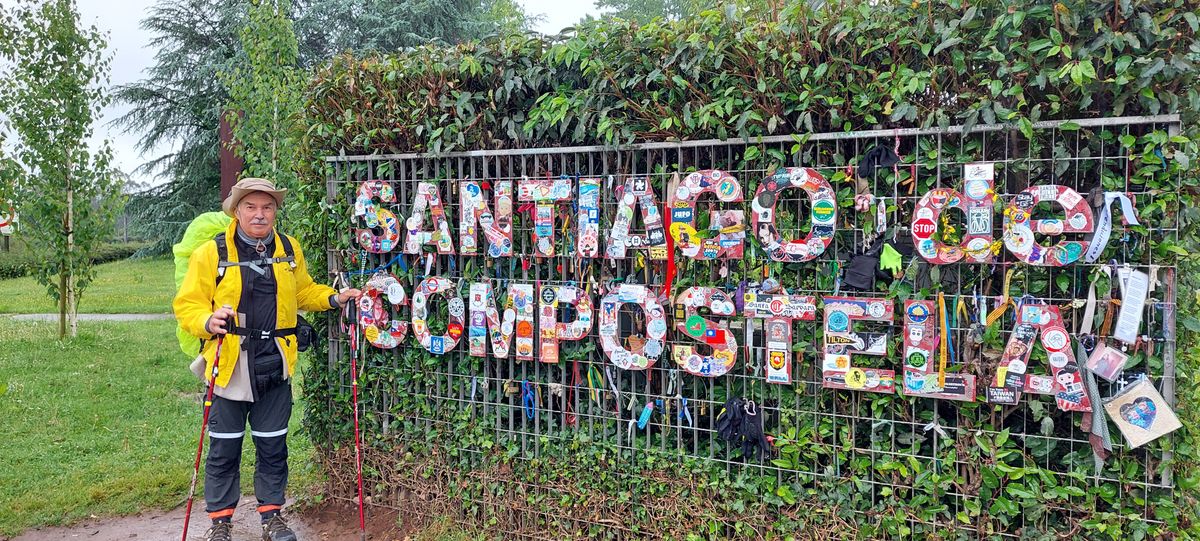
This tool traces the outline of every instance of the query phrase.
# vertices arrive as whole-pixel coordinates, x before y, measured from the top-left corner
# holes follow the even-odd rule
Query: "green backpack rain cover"
[[[210,241],[228,228],[233,219],[222,212],[215,211],[199,215],[190,223],[179,242],[173,246],[173,250],[175,266],[175,280],[176,291],[177,293],[187,273],[190,257],[195,250],[204,243]],[[200,339],[186,332],[177,324],[176,332],[181,350],[190,358],[194,358],[200,351]]]

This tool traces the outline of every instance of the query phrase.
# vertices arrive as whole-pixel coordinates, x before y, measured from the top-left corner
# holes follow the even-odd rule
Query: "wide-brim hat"
[[[253,192],[262,192],[266,193],[274,198],[278,207],[282,207],[284,197],[288,189],[278,188],[270,181],[262,178],[243,178],[232,187],[230,193],[223,203],[223,209],[226,214],[232,217],[234,216],[234,210],[243,198]]]

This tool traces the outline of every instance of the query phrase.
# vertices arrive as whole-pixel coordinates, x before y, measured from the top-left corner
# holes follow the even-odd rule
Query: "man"
[[[240,456],[248,417],[256,453],[254,486],[263,527],[263,541],[293,541],[297,539],[280,514],[288,477],[286,434],[292,406],[290,379],[296,369],[298,338],[296,331],[298,310],[321,311],[337,308],[361,295],[358,289],[337,291],[314,282],[308,272],[302,250],[294,238],[278,234],[273,224],[286,192],[265,179],[247,178],[237,183],[223,203],[223,210],[234,219],[224,233],[197,248],[190,258],[187,274],[174,301],[174,312],[182,328],[203,340],[202,351],[192,369],[199,371],[203,360],[203,378],[210,379],[216,353],[217,335],[225,335],[215,385],[209,425],[210,445],[206,463],[204,490],[208,512],[214,524],[205,537],[211,541],[231,541],[233,512],[239,500]]]

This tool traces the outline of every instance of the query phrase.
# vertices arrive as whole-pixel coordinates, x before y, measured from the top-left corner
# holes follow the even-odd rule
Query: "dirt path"
[[[154,511],[128,517],[92,519],[71,527],[56,527],[27,531],[10,541],[78,540],[82,541],[175,540],[180,539],[185,509],[181,507],[170,511]],[[357,508],[341,503],[326,503],[298,514],[288,513],[289,523],[301,541],[360,541]],[[253,495],[240,500],[234,519],[234,541],[259,541],[261,537],[260,519],[255,511],[256,501]],[[372,511],[368,523],[368,539],[375,541],[399,541],[407,538],[397,525],[395,512]],[[203,499],[198,499],[193,508],[188,535],[188,541],[201,541],[211,523],[203,509]]]

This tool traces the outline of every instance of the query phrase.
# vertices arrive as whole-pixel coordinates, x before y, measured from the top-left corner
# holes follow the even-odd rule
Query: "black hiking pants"
[[[240,498],[240,461],[247,419],[249,423],[256,453],[254,487],[260,513],[276,509],[284,504],[288,473],[286,435],[293,402],[290,383],[284,382],[271,388],[260,391],[255,402],[233,401],[214,395],[209,424],[210,446],[206,462],[204,492],[208,513],[214,518],[231,515]]]

